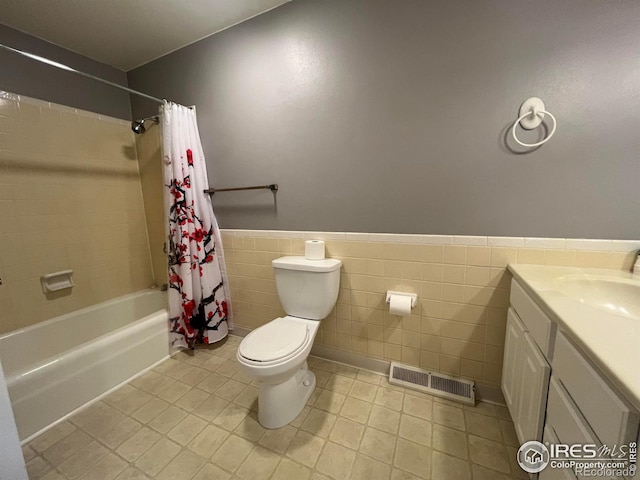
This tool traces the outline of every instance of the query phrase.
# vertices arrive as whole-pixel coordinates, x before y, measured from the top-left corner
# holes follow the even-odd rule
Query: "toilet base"
[[[314,373],[309,371],[306,363],[290,378],[286,381],[277,385],[263,383],[259,383],[258,402],[258,419],[260,424],[267,429],[275,429],[283,427],[295,419],[302,410],[316,385],[316,379]]]

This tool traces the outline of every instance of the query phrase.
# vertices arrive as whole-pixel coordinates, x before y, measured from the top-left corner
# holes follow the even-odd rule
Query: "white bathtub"
[[[166,308],[166,294],[157,290],[147,290],[121,297],[64,315],[0,336],[0,359],[5,373],[10,397],[21,441],[25,442],[57,423],[76,410],[104,395],[111,390],[152,367],[168,357],[168,314]]]

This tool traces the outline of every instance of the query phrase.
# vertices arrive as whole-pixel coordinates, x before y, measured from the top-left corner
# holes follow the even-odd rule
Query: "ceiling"
[[[291,0],[55,0],[0,0],[0,23],[29,34],[122,70],[127,71],[278,6]]]

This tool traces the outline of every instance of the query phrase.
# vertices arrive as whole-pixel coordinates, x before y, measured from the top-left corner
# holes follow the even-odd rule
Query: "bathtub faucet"
[[[640,250],[639,250],[635,252],[635,260],[634,265],[631,270],[632,274],[637,278],[640,278]]]

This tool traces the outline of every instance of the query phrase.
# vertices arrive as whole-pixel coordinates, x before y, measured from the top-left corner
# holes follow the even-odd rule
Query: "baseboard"
[[[341,363],[385,375],[389,375],[389,368],[390,362],[373,358],[360,354],[352,352],[339,350],[333,348],[320,345],[314,345],[311,351],[311,355],[336,362]]]
[[[503,394],[500,387],[494,385],[481,383],[482,382],[476,382],[476,398],[477,400],[495,404],[498,405],[505,406],[506,404]]]
[[[236,326],[231,330],[229,331],[229,335],[234,336],[240,337],[244,337],[253,330],[248,328]]]
[[[358,353],[340,350],[317,344],[312,347],[311,354],[313,356],[367,370],[384,375],[389,375],[390,362],[383,360],[375,359]],[[505,405],[505,401],[502,393],[500,387],[494,385],[475,382],[476,393],[476,400],[501,405]],[[230,335],[243,337],[250,333],[251,329],[236,326]]]

